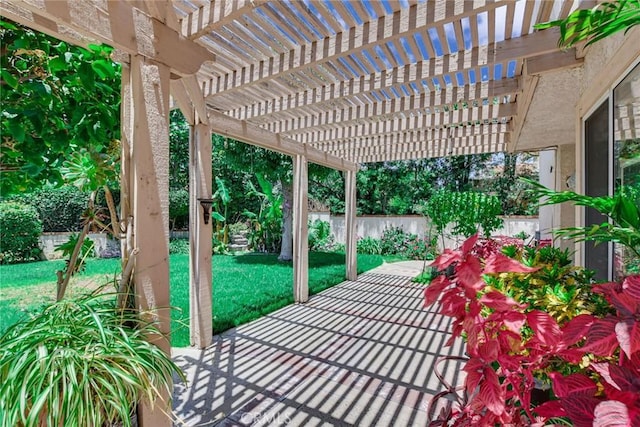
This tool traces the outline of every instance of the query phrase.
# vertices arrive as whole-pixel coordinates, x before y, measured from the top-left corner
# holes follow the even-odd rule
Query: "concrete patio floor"
[[[450,320],[435,313],[437,307],[423,308],[423,286],[410,281],[421,272],[423,262],[415,261],[387,264],[360,275],[356,281],[346,281],[311,298],[306,304],[292,305],[215,337],[212,346],[204,350],[173,348],[174,359],[187,374],[188,384],[177,383],[174,390],[175,426],[241,426],[262,425],[317,426],[416,426],[428,424],[427,409],[431,397],[443,389],[433,371],[435,360],[442,355],[461,355],[463,351],[461,342],[446,348]],[[456,362],[445,362],[439,368],[450,383],[459,383],[461,374]]]

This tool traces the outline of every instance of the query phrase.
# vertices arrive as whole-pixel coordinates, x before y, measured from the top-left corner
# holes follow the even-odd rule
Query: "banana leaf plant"
[[[230,194],[223,179],[216,177],[215,178],[217,189],[213,196],[215,210],[214,208],[211,213],[212,218],[216,221],[216,235],[218,240],[222,242],[225,247],[228,243],[228,225],[226,221],[228,210],[228,206],[231,200]]]

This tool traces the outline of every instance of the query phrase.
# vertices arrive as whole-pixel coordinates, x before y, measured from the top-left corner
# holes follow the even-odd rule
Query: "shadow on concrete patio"
[[[174,349],[174,359],[187,372],[188,384],[176,383],[174,394],[174,409],[178,419],[175,425],[206,426],[288,425],[293,426],[411,426],[428,424],[427,409],[431,397],[443,389],[434,373],[434,362],[441,355],[462,355],[463,347],[459,341],[451,347],[443,347],[449,336],[449,319],[436,314],[438,307],[423,308],[422,286],[409,281],[421,270],[422,263],[398,263],[385,265],[359,276],[357,281],[347,281],[312,297],[307,304],[289,306],[248,324],[215,336],[213,345],[205,350]],[[454,362],[445,362],[439,367],[446,373],[445,379],[454,384],[461,381],[460,367]]]

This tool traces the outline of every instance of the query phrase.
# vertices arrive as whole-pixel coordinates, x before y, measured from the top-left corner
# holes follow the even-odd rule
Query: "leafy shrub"
[[[404,232],[401,227],[392,227],[384,229],[381,241],[381,255],[397,255],[409,259],[433,259],[435,254],[435,246],[426,238],[421,238],[414,234]]]
[[[358,239],[357,244],[357,253],[363,254],[378,255],[382,254],[381,242],[380,240],[368,236],[363,238]]]
[[[309,222],[308,239],[309,250],[318,251],[326,251],[331,250],[333,243],[333,234],[332,236],[329,222],[316,219],[313,223]]]
[[[33,206],[38,212],[42,222],[43,232],[60,232],[79,231],[81,228],[81,217],[87,208],[89,197],[88,193],[83,192],[73,186],[45,187],[28,194],[15,195],[11,199]]]
[[[0,263],[16,263],[30,261],[39,259],[41,252],[39,245],[39,237],[42,232],[42,225],[38,213],[34,207],[16,202],[0,202]]]
[[[526,248],[520,244],[505,246],[494,240],[488,242],[478,241],[476,234],[464,242],[460,249],[446,251],[433,263],[439,270],[452,269],[452,274],[438,275],[425,290],[425,306],[441,301],[439,313],[453,318],[453,334],[447,345],[451,345],[455,337],[465,337],[467,357],[456,359],[465,361],[465,396],[460,398],[451,387],[439,397],[449,394],[456,396],[458,405],[454,410],[442,413],[429,425],[544,425],[553,417],[569,417],[579,425],[606,425],[602,419],[594,421],[593,409],[601,402],[594,397],[598,388],[585,374],[602,373],[619,346],[629,358],[640,346],[629,341],[629,334],[640,311],[640,276],[625,284],[609,284],[593,286],[619,311],[618,318],[614,318],[612,309],[601,296],[591,294],[590,275],[571,266],[567,252],[548,247]],[[531,400],[533,390],[540,381],[547,384],[551,381],[558,400],[536,407],[537,403]],[[621,390],[627,385],[608,381],[613,375],[602,375],[606,390]],[[640,363],[629,367],[627,378],[638,377]],[[570,375],[572,384],[562,382],[563,375]],[[594,396],[579,403],[580,398],[592,392]],[[611,297],[624,289],[628,295]],[[569,389],[575,389],[577,396],[571,396]],[[624,403],[639,399],[637,395]],[[585,345],[575,348],[586,338]],[[584,409],[572,412],[581,405]]]
[[[184,189],[173,189],[169,191],[169,215],[171,227],[172,229],[179,228],[183,228],[188,224],[189,218],[189,192]]]
[[[190,245],[188,239],[171,239],[169,243],[169,254],[184,254],[188,255],[190,252]]]

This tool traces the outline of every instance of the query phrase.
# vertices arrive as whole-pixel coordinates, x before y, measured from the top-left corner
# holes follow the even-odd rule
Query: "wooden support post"
[[[133,278],[135,283],[136,303],[141,311],[149,313],[148,317],[158,321],[159,327],[163,335],[148,338],[165,352],[170,353],[170,342],[169,257],[168,250],[169,236],[168,199],[169,177],[169,91],[170,71],[168,67],[139,56],[132,56],[131,63],[132,125],[132,155],[131,164],[132,180],[131,197],[134,232],[133,241],[134,246],[139,252],[136,258]],[[164,402],[158,401],[153,410],[146,402],[141,403],[139,410],[139,422],[142,427],[168,427],[172,425],[169,415],[171,408],[167,407],[170,395],[163,395]]]
[[[190,247],[190,339],[191,345],[204,348],[211,344],[213,332],[212,323],[212,250],[211,246],[212,238],[212,218],[206,224],[204,220],[203,209],[198,199],[209,199],[212,194],[212,185],[211,132],[209,126],[195,121],[196,125],[191,127],[189,151],[190,171],[190,223],[189,227]]]
[[[309,296],[308,287],[308,167],[306,155],[295,155],[293,158],[293,171],[294,175],[293,186],[294,195],[293,208],[293,213],[294,229],[293,233],[294,249],[293,257],[294,273],[294,301],[297,303],[303,303],[307,301]]]
[[[346,242],[346,276],[347,280],[357,280],[357,256],[356,215],[356,171],[345,171],[345,220]]]

